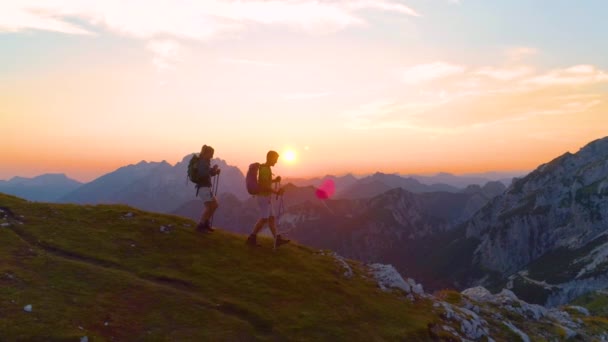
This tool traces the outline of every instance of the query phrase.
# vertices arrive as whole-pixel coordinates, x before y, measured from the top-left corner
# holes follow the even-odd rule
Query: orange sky
[[[171,3],[155,0],[142,7],[112,1],[93,3],[64,0],[42,5],[29,0],[0,6],[0,179],[60,172],[80,181],[89,181],[119,167],[145,160],[175,163],[204,144],[215,146],[216,156],[244,170],[250,162],[263,160],[267,150],[294,150],[298,158],[291,164],[279,162],[276,170],[284,176],[301,177],[331,174],[385,172],[412,173],[510,171],[530,170],[568,151],[575,152],[590,141],[607,135],[608,65],[578,42],[600,40],[588,32],[574,27],[569,34],[575,38],[569,46],[552,43],[555,32],[531,31],[546,19],[523,13],[518,26],[508,30],[500,25],[502,11],[524,11],[515,4],[488,5],[449,1],[312,2],[305,0],[289,3],[252,1],[248,3],[215,1],[204,4]],[[577,19],[593,20],[595,11],[589,9]],[[480,9],[495,21],[477,18]]]

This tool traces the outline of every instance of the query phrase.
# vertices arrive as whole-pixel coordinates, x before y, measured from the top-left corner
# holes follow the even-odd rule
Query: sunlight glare
[[[286,162],[290,164],[295,163],[296,159],[296,154],[294,150],[288,149],[283,154],[283,158]]]

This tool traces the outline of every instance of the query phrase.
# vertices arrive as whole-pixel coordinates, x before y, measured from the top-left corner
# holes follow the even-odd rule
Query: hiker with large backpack
[[[282,195],[284,191],[280,186],[281,176],[273,177],[271,167],[277,163],[279,156],[277,152],[272,150],[267,153],[266,162],[262,164],[254,163],[250,165],[246,178],[246,184],[248,192],[256,197],[260,212],[260,216],[247,240],[247,244],[253,246],[257,246],[257,235],[267,223],[274,238],[274,246],[275,248],[283,244],[291,242],[290,240],[282,238],[280,234],[277,234],[275,218],[273,206],[272,194]],[[278,185],[273,190],[273,184]]]
[[[214,154],[214,149],[210,146],[204,144],[199,155],[194,154],[189,162],[188,171],[188,176],[190,180],[196,184],[196,196],[202,199],[204,203],[203,212],[199,222],[196,227],[197,232],[212,232],[215,230],[211,225],[211,220],[215,212],[219,206],[215,194],[214,196],[211,178],[215,176],[216,183],[215,188],[217,193],[217,185],[220,172],[218,165],[211,166],[211,160]]]

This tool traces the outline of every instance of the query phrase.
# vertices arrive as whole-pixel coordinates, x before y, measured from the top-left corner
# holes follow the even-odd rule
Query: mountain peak
[[[585,153],[598,154],[603,156],[607,156],[608,154],[608,137],[604,137],[593,141],[581,148],[579,152]]]

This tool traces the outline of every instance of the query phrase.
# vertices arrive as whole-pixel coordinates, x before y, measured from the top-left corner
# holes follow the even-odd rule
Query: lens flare
[[[327,179],[316,189],[315,194],[317,198],[323,200],[331,198],[335,192],[335,184],[333,180],[331,179]]]

